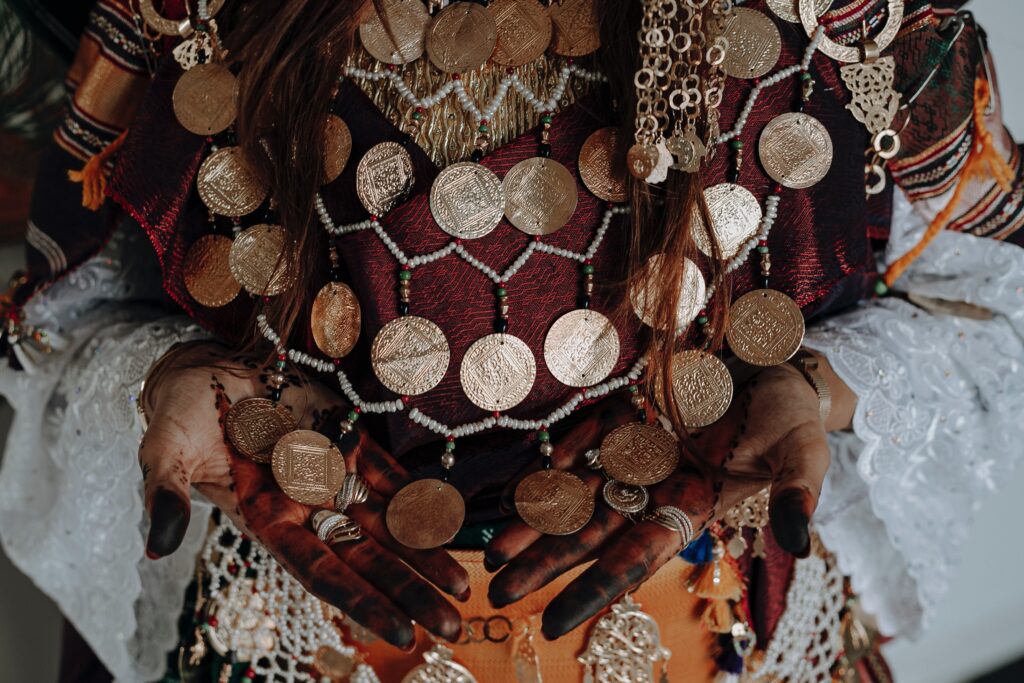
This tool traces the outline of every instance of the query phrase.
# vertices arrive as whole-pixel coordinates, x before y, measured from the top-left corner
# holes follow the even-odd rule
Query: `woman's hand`
[[[290,500],[276,484],[270,468],[239,456],[226,440],[223,421],[233,401],[269,393],[256,371],[236,359],[228,359],[223,348],[210,343],[175,349],[152,375],[143,398],[150,423],[139,452],[144,475],[146,506],[152,521],[146,550],[151,559],[172,553],[182,541],[189,519],[191,485],[199,490],[229,516],[242,531],[258,539],[309,591],[335,606],[357,622],[398,647],[411,648],[414,643],[412,619],[443,638],[456,639],[462,626],[458,612],[433,586],[461,600],[468,599],[468,575],[444,550],[411,550],[393,540],[384,523],[385,501],[406,482],[406,472],[361,429],[359,445],[346,455],[346,466],[366,478],[372,490],[367,502],[350,507],[346,513],[362,525],[366,539],[327,547],[310,529],[308,520],[313,508]],[[290,408],[303,429],[315,429],[336,422],[343,408],[335,395],[319,384],[304,384],[296,377],[290,378],[282,394],[282,403]]]

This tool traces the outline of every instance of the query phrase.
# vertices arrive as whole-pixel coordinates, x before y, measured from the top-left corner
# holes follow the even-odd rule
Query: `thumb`
[[[146,554],[151,559],[156,559],[173,553],[181,544],[190,520],[190,495],[191,473],[185,462],[185,452],[180,437],[185,432],[172,418],[166,418],[158,415],[148,428],[140,445],[139,456],[144,482],[145,507],[150,518],[151,523],[146,545]]]
[[[829,465],[830,457],[826,432],[820,423],[806,422],[793,429],[780,440],[774,449],[780,457],[776,460],[781,466],[774,474],[769,505],[769,514],[772,532],[779,546],[797,557],[804,558],[810,554],[810,539],[808,524],[817,506],[822,484]]]

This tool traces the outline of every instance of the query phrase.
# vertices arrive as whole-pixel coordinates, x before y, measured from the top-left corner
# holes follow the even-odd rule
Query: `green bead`
[[[759,245],[756,248],[758,252],[758,253],[765,254],[769,252],[769,246]]]
[[[548,431],[543,430],[538,433],[538,437],[541,442],[545,443],[550,441],[550,435]]]
[[[490,131],[489,126],[485,124],[481,124],[478,129],[480,133],[486,133]]]
[[[280,360],[275,362],[275,365],[278,370],[282,370],[285,369],[286,365],[285,361],[280,361]]]
[[[886,283],[882,280],[877,280],[874,285],[874,290],[877,295],[881,296],[885,296],[889,292],[889,288]]]
[[[800,76],[801,80],[805,81],[809,81],[812,77],[810,73],[806,71],[803,71]]]
[[[697,323],[702,326],[708,324],[709,320],[710,319],[706,316],[699,316],[697,319]]]
[[[241,683],[253,683],[253,679],[252,679],[248,677],[244,677],[241,679]]]
[[[350,410],[347,415],[347,419],[351,422],[356,422],[359,418],[359,413],[353,410]]]
[[[548,115],[545,115],[541,117],[541,123],[545,124],[549,124],[552,123],[552,116]]]
[[[636,386],[630,386],[628,391],[632,394],[637,394],[638,392],[638,387]]]
[[[399,274],[399,279],[403,281],[407,281],[411,280],[412,276],[412,272],[409,270],[401,270]]]
[[[412,114],[412,118],[417,121],[422,119],[422,114],[419,112],[415,112]]]
[[[446,451],[454,451],[456,445],[454,441],[447,441],[445,447]]]
[[[582,270],[585,275],[592,275],[595,271],[595,267],[591,264],[584,264]]]
[[[497,296],[502,297],[506,297],[507,295],[507,289],[503,287],[499,287],[497,290]]]
[[[736,139],[730,140],[730,147],[734,150],[739,150],[743,148],[744,144],[742,140]]]

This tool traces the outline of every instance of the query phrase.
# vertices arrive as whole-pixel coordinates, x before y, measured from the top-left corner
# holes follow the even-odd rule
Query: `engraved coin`
[[[581,478],[569,472],[553,469],[546,469],[534,473],[526,477],[517,485],[514,497],[516,510],[522,520],[536,530],[548,535],[566,535],[574,533],[582,528],[591,520],[595,507],[594,495]]]
[[[759,78],[773,69],[780,57],[782,44],[780,32],[773,21],[766,15],[756,10],[741,7],[735,9],[732,17],[728,19],[724,34],[729,46],[722,67],[726,74],[735,78],[748,79]]]
[[[295,430],[283,436],[274,447],[272,459],[272,470],[277,483],[289,498],[307,505],[319,505],[330,501],[340,488],[345,476],[345,463],[342,455],[326,436],[310,430]]]
[[[530,392],[536,377],[536,366],[534,356],[528,345],[520,339],[510,334],[496,333],[483,337],[472,344],[466,352],[460,368],[460,381],[465,394],[474,405],[489,411],[505,411],[520,403]]]
[[[445,232],[457,238],[470,239],[482,237],[490,233],[499,224],[505,209],[505,194],[500,181],[490,170],[475,162],[460,162],[447,167],[438,174],[431,188],[430,197],[430,207],[434,219]]]
[[[804,189],[814,185],[823,179],[830,169],[833,157],[833,145],[827,129],[815,118],[806,114],[793,112],[777,116],[764,127],[759,140],[759,156],[766,173],[774,180],[784,186],[793,189]]]
[[[650,498],[647,489],[642,486],[628,484],[615,480],[608,480],[602,490],[602,496],[606,503],[613,509],[622,514],[633,514],[643,511],[649,503]]]
[[[379,381],[387,388],[401,395],[419,395],[435,387],[443,379],[450,360],[450,350],[447,340],[439,327],[425,318],[414,316],[402,316],[384,325],[375,337],[371,349],[371,365]]]
[[[664,254],[655,254],[648,259],[643,272],[630,289],[630,300],[636,315],[646,325],[654,327],[655,306],[660,296],[663,284]],[[688,259],[684,259],[682,280],[677,308],[676,327],[681,329],[688,325],[705,305],[706,286],[704,278],[698,266]]]
[[[554,27],[554,40],[551,48],[558,55],[570,57],[584,56],[594,52],[601,46],[599,21],[593,0],[564,0],[559,3],[551,3],[549,10]]]
[[[477,68],[485,63],[490,57],[495,48],[497,37],[495,18],[487,8],[472,2],[456,2],[441,11],[434,19],[427,33],[426,40],[426,50],[431,62],[441,70],[450,73],[459,73]]]
[[[768,7],[781,19],[788,22],[800,24],[801,22],[798,6],[799,6],[799,0],[767,0]],[[814,0],[814,12],[817,17],[821,16],[831,7],[833,0]]]
[[[771,366],[780,364],[790,359],[799,349],[804,337],[805,324],[802,312],[795,302],[783,293],[770,289],[758,289],[745,294],[734,302],[730,308],[729,321],[726,337],[730,347],[737,357],[750,364],[760,366]]]
[[[257,296],[273,296],[279,294],[293,285],[294,279],[282,258],[286,238],[283,228],[275,225],[259,224],[247,229],[237,236],[232,245],[230,255],[230,264],[231,272],[240,284],[250,293]]]
[[[544,341],[544,360],[551,374],[559,381],[568,386],[577,387],[588,387],[603,381],[613,370],[619,358],[620,344],[618,333],[608,318],[600,313],[587,309],[577,309],[563,315],[551,327]]]
[[[426,33],[430,23],[430,15],[424,3],[420,0],[382,0],[382,5],[387,17],[390,36],[381,18],[372,6],[365,21],[359,27],[360,39],[367,52],[377,60],[391,64],[406,64],[419,58],[424,51]]]
[[[712,424],[722,417],[730,406],[733,394],[733,382],[728,369],[722,361],[714,355],[698,349],[692,349],[677,353],[672,359],[672,387],[675,400],[686,427],[690,429],[696,429]],[[661,396],[659,390],[656,395]]]
[[[240,147],[224,147],[210,155],[201,165],[197,175],[197,190],[204,204],[214,213],[231,217],[239,217],[252,212],[262,204],[267,194],[267,189],[246,163]]]
[[[186,254],[183,267],[183,278],[185,286],[192,298],[202,305],[209,307],[218,307],[226,305],[235,299],[241,288],[230,269],[230,255],[232,240],[228,237],[221,235],[205,235],[193,243]]]
[[[237,79],[227,67],[217,63],[206,63],[197,65],[183,74],[177,82],[172,95],[172,105],[176,117],[183,127],[194,134],[205,136],[214,135],[227,129],[235,120],[237,113]]]
[[[298,425],[291,412],[285,406],[265,398],[246,398],[232,405],[225,418],[225,429],[227,437],[235,449],[244,456],[258,463],[267,464],[271,462],[274,447],[283,436],[297,429]]]
[[[670,433],[659,427],[636,422],[616,428],[605,437],[600,448],[600,462],[608,476],[627,484],[647,486],[661,482],[675,470],[679,459],[679,449],[676,440]]]
[[[465,503],[463,497],[454,486],[436,479],[422,479],[408,484],[396,493],[388,505],[385,519],[388,530],[397,541],[408,548],[427,549],[441,546],[452,540],[461,527],[465,517]]]
[[[649,144],[635,144],[629,148],[626,157],[626,163],[628,171],[635,177],[642,180],[647,179],[658,164],[659,160],[659,150],[655,145]]]
[[[562,164],[549,158],[533,157],[517,163],[505,176],[502,182],[505,198],[505,217],[516,227],[529,235],[544,235],[553,233],[565,225],[575,212],[578,196],[576,182],[570,171]]]
[[[578,164],[580,176],[587,188],[600,199],[611,202],[624,202],[627,197],[627,176],[625,148],[620,139],[619,130],[611,126],[597,130],[591,134],[584,143],[580,151]]]
[[[491,57],[494,62],[506,66],[520,66],[533,61],[543,55],[550,43],[553,29],[550,16],[537,0],[492,0],[488,7],[495,21],[497,38],[495,47]]]
[[[357,662],[351,657],[329,646],[319,646],[313,657],[313,664],[321,674],[333,680],[346,680],[355,669]]]
[[[736,256],[741,248],[756,234],[763,216],[762,209],[755,196],[748,190],[737,184],[731,183],[722,183],[705,189],[704,196],[712,222],[712,227],[722,260],[728,260]],[[703,253],[709,256],[713,256],[711,243],[701,213],[695,209],[692,222],[694,242]]]
[[[323,184],[328,184],[337,178],[343,171],[351,154],[352,140],[350,131],[346,123],[337,115],[329,114],[325,122],[322,156],[324,175]]]
[[[383,216],[405,198],[411,189],[415,180],[411,157],[405,148],[399,143],[388,141],[373,146],[362,158],[357,166],[356,185],[357,194],[364,208],[372,215]]]
[[[344,357],[353,349],[359,337],[361,322],[361,310],[357,297],[347,284],[339,282],[331,282],[323,287],[314,300],[310,317],[313,338],[318,348],[327,355],[333,358]]]

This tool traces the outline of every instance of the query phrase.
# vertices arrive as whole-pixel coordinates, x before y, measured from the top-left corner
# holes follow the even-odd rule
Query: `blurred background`
[[[1016,580],[1024,563],[1024,548],[1017,524],[1024,515],[1024,467],[976,513],[975,533],[964,547],[959,574],[928,633],[917,642],[894,642],[885,649],[898,683],[1018,683],[1024,680],[1024,629],[1020,626],[1024,605],[1024,582]],[[4,282],[22,263],[22,241],[36,156],[59,112],[60,84],[68,55],[48,47],[41,41],[28,41],[17,28],[8,0],[0,0],[0,281]],[[0,683],[50,683],[56,680],[61,619],[54,605],[12,566],[0,550]],[[1019,0],[973,0],[967,5],[987,32],[1000,74],[1005,121],[1018,140],[1024,138],[1024,45],[1020,38],[1024,20],[1024,3]],[[33,65],[29,76],[12,68],[17,56],[29,54]],[[0,437],[5,437],[10,419],[9,407],[0,404]],[[32,116],[26,116],[24,108],[15,108],[10,102],[31,102]],[[71,36],[57,36],[58,41],[70,42]],[[20,4],[31,5],[34,0],[19,0]]]

